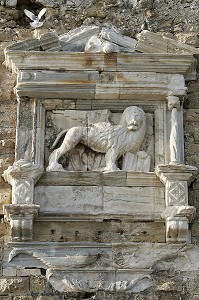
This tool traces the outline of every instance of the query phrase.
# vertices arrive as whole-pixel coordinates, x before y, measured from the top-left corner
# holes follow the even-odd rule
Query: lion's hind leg
[[[65,171],[62,166],[62,165],[58,163],[59,158],[61,157],[69,151],[75,148],[76,145],[82,140],[84,132],[84,128],[82,127],[73,127],[67,132],[62,143],[60,147],[52,152],[49,158],[49,165],[47,169],[47,171]]]
[[[50,154],[49,159],[49,165],[46,170],[47,171],[65,171],[60,163],[58,163],[59,158],[56,157],[59,157],[59,149],[57,149],[55,150]]]

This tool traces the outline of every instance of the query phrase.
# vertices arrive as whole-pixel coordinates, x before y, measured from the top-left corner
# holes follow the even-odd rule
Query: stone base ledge
[[[67,172],[44,172],[39,180],[36,185],[39,186],[47,186],[51,185],[56,186],[62,185],[60,186],[76,185],[89,186],[93,185],[102,186],[100,185],[107,186],[153,186],[162,187],[162,184],[154,172],[129,172],[121,171],[109,172],[105,173],[98,171],[88,171],[84,172],[80,171],[73,171]]]

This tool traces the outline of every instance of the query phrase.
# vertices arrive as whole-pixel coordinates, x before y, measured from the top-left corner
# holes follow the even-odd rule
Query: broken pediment
[[[115,27],[110,28],[106,27],[92,26],[80,26],[82,27],[69,31],[68,33],[58,36],[55,31],[50,31],[39,35],[39,30],[35,39],[31,39],[24,42],[20,42],[9,47],[9,50],[15,50],[52,51],[82,52],[102,52],[106,53],[119,52],[135,52],[135,49],[137,42],[135,39],[122,35]]]
[[[186,54],[199,54],[199,49],[179,42],[173,39],[164,36],[160,34],[154,33],[147,30],[143,30],[138,36],[138,40],[136,50],[140,52],[155,53],[153,52],[160,53],[167,53]]]
[[[94,26],[82,26],[59,36],[55,31],[48,31],[43,33],[38,30],[35,33],[35,38],[13,44],[13,45],[7,47],[7,51],[11,50],[14,51],[48,51],[52,52],[54,51],[75,52],[98,53],[98,52],[105,53],[121,52],[130,53],[164,53],[187,54],[199,54],[199,49],[193,47],[168,38],[156,33],[151,32],[147,30],[144,30],[135,38],[122,35],[117,27],[111,26],[101,27],[92,25]]]

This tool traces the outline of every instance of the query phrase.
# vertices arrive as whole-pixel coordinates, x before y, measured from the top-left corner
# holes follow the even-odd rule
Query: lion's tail
[[[50,150],[54,149],[57,144],[59,140],[68,130],[69,129],[65,129],[61,131],[58,135],[50,149],[52,149]]]

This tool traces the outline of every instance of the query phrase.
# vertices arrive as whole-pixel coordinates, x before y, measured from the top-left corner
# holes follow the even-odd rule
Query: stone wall
[[[80,26],[94,24],[98,25],[111,24],[119,28],[123,34],[134,37],[138,34],[144,21],[149,29],[195,47],[199,47],[198,28],[199,8],[197,0],[193,1],[133,0],[92,0],[78,1],[52,0],[48,1],[44,0],[34,1],[23,0],[13,1],[6,0],[0,2],[0,62],[3,63],[4,59],[3,49],[12,42],[29,38],[33,36],[33,31],[29,25],[29,21],[22,12],[26,8],[36,13],[43,7],[47,7],[45,22],[42,30],[53,29],[59,34],[63,34],[69,30]],[[129,294],[112,292],[112,293],[101,292],[93,293],[56,293],[49,284],[45,281],[44,270],[40,269],[20,269],[15,271],[1,268],[0,279],[0,300],[38,300],[65,299],[134,300],[148,300],[173,299],[195,300],[199,299],[199,289],[198,285],[199,271],[175,271],[175,265],[169,270],[164,272],[157,269],[152,275],[155,283],[154,287],[148,289],[143,292]],[[70,240],[78,242],[86,239],[98,242],[124,241],[164,242],[164,228],[158,229],[158,223],[149,223],[145,225],[137,223],[122,225],[113,220],[102,225],[94,223],[91,231],[82,224],[77,225],[65,224],[70,229],[67,233],[57,230],[56,223],[52,224],[51,228],[47,228],[48,235],[43,236],[37,222],[35,231],[41,241],[49,241]],[[9,73],[2,64],[0,68],[0,174],[14,162],[15,129],[16,123],[16,100],[13,90],[16,78],[14,74]],[[185,154],[187,164],[199,167],[199,82],[190,82],[188,93],[184,103]],[[3,260],[3,248],[5,243],[9,241],[9,226],[3,220],[2,205],[11,202],[11,187],[0,178],[1,191],[0,196],[0,211],[1,215],[0,232],[0,253]],[[198,209],[199,189],[199,177],[191,186],[189,192],[189,203]],[[198,246],[199,242],[199,234],[198,230],[199,214],[197,209],[196,217],[191,225],[192,243]]]

